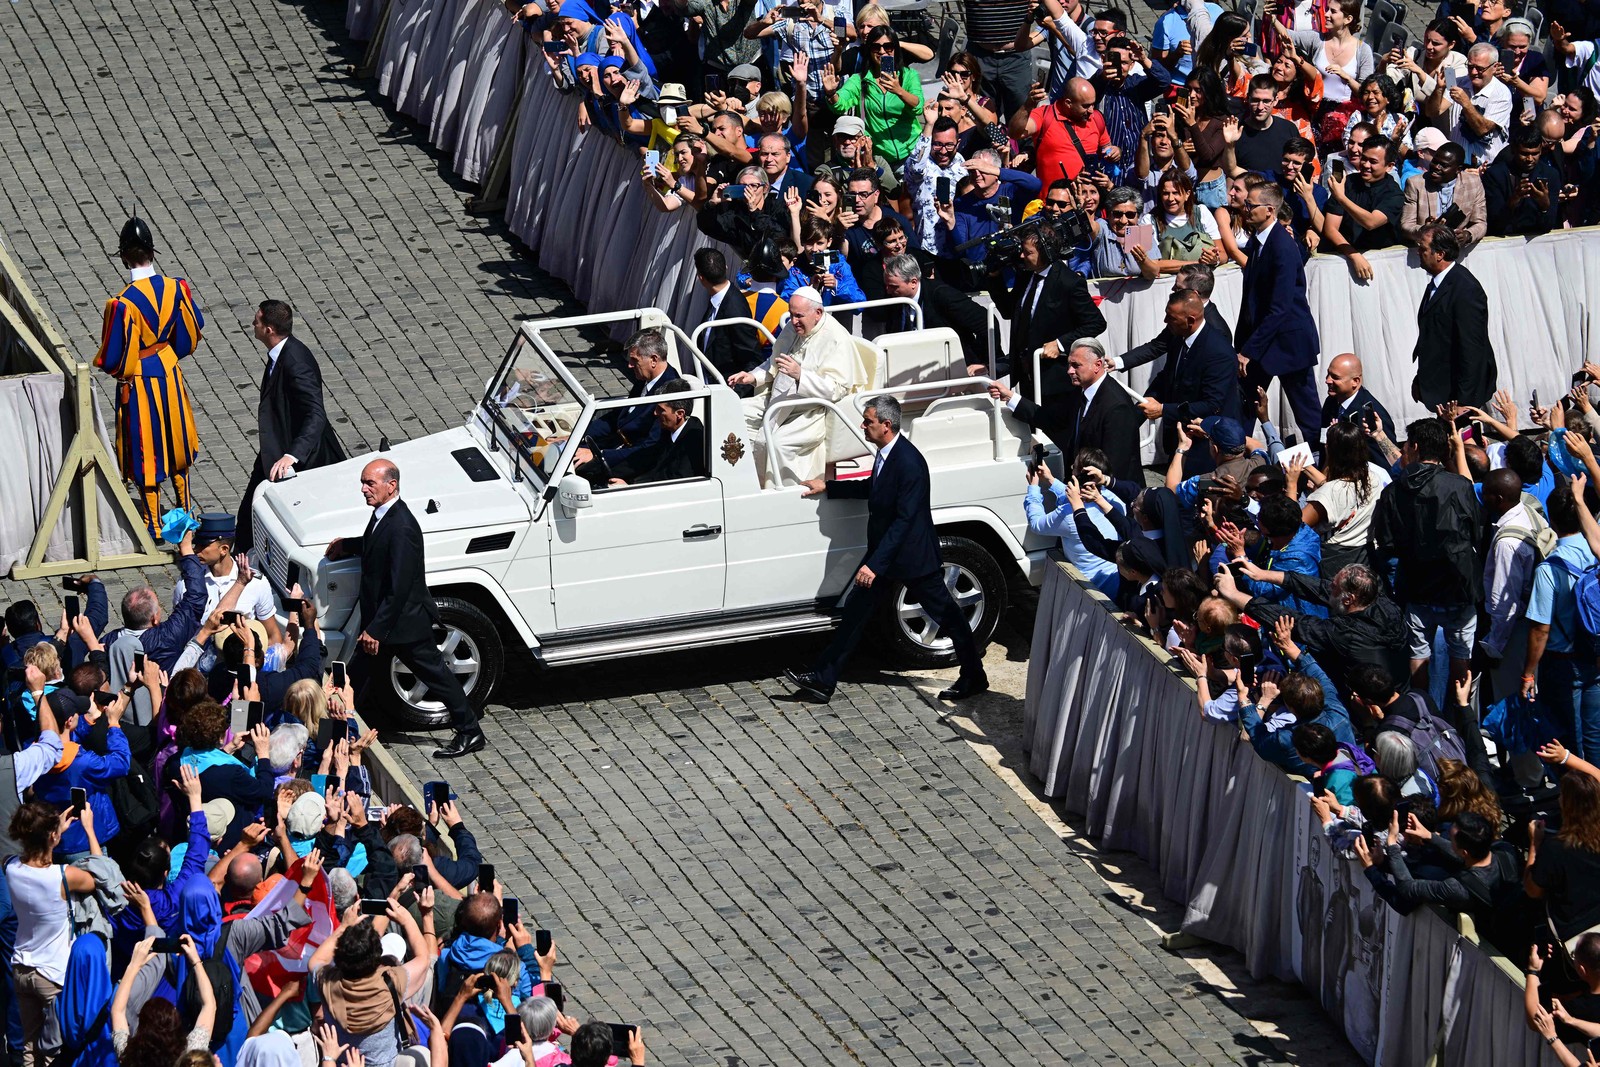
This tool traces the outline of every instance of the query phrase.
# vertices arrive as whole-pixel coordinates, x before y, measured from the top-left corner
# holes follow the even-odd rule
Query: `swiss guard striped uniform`
[[[141,489],[146,521],[154,531],[160,520],[160,483],[172,479],[179,508],[190,507],[186,472],[198,452],[199,444],[190,402],[179,361],[193,352],[200,342],[204,321],[185,280],[160,275],[149,265],[131,268],[131,284],[106,303],[102,341],[95,365],[120,381],[117,397],[117,455],[124,477]]]
[[[780,332],[789,313],[788,302],[770,288],[761,288],[744,294],[750,313],[750,317],[761,324],[774,336]],[[769,359],[772,354],[772,345],[763,334],[760,338],[762,354]]]

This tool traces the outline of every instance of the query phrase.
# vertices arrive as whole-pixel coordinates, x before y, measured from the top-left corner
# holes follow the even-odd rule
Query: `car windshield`
[[[551,357],[520,335],[502,365],[501,373],[486,394],[479,411],[513,445],[530,475],[543,489],[557,465],[562,441],[569,436],[581,416],[586,400],[569,386]]]

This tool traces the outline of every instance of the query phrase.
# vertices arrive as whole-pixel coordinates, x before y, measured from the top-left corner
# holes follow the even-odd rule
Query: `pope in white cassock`
[[[809,285],[796,289],[789,299],[790,316],[787,328],[778,336],[771,359],[750,371],[728,375],[728,385],[754,385],[756,393],[742,402],[758,469],[764,476],[768,466],[762,429],[768,405],[784,400],[809,397],[833,402],[868,387],[867,371],[850,332],[823,309],[821,294]],[[779,477],[785,485],[823,477],[827,458],[828,411],[819,407],[792,410],[781,417],[774,437]]]

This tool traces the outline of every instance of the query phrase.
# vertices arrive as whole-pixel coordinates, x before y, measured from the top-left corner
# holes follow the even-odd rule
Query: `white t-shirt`
[[[271,589],[264,575],[257,574],[250,582],[240,596],[235,609],[247,617],[264,620],[274,617],[275,611]],[[236,561],[230,574],[219,577],[206,570],[207,602],[202,615],[202,620],[215,611],[223,595],[237,583],[238,566]],[[173,599],[174,609],[182,601],[185,585],[184,580],[180,578],[176,584]]]
[[[1337,547],[1355,547],[1366,543],[1372,517],[1382,491],[1392,480],[1388,472],[1374,464],[1368,463],[1369,489],[1365,502],[1360,500],[1357,485],[1342,479],[1330,479],[1311,493],[1308,499],[1320,505],[1328,517],[1326,528],[1319,528],[1326,544]]]
[[[1595,62],[1596,42],[1590,41],[1573,41],[1574,54],[1566,60],[1566,67],[1585,69],[1584,84],[1593,92],[1600,96],[1600,62]]]

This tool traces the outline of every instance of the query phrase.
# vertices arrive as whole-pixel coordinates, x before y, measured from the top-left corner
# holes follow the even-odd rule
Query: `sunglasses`
[[[1109,213],[1109,217],[1121,219],[1138,219],[1138,213],[1135,209],[1134,211],[1113,211]]]

